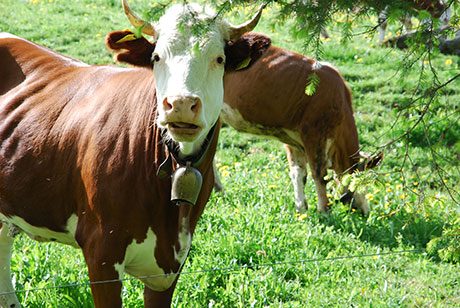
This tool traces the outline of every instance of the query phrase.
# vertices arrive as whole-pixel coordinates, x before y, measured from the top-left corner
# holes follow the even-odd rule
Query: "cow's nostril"
[[[191,101],[191,108],[192,112],[196,113],[199,112],[199,111],[201,107],[201,102],[200,98],[196,97],[194,97],[190,99]]]
[[[165,111],[170,111],[173,107],[172,102],[171,104],[168,100],[168,98],[165,98],[163,101],[163,107]]]

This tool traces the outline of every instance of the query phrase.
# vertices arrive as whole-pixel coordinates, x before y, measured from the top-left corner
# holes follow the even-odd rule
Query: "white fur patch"
[[[320,64],[320,68],[324,66],[325,66],[336,69],[331,63],[323,61],[319,61],[321,62],[316,62]]]
[[[178,263],[182,265],[184,263],[189,251],[191,244],[191,239],[192,239],[188,224],[188,218],[183,217],[181,229],[181,230],[178,236],[178,240],[180,248],[178,252],[177,253],[173,246],[175,258],[178,262]]]
[[[293,166],[290,166],[290,170],[289,174],[294,188],[295,195],[295,199],[296,211],[300,213],[305,212],[307,206],[305,192],[305,181],[307,173],[306,169],[298,164]]]
[[[55,241],[61,243],[70,245],[78,248],[79,246],[74,238],[78,221],[78,215],[72,214],[67,221],[65,228],[66,232],[59,232],[53,231],[47,228],[34,226],[28,223],[22,218],[17,216],[6,217],[0,213],[0,220],[4,221],[9,224],[12,224],[18,227],[32,238],[38,241]]]
[[[322,62],[316,61],[316,59],[312,66],[312,68],[315,72],[315,70],[320,70],[322,67]]]
[[[300,135],[293,131],[281,128],[265,126],[260,124],[255,123],[245,120],[241,114],[238,110],[231,107],[228,104],[224,103],[222,110],[221,117],[223,121],[227,123],[235,129],[242,132],[258,135],[277,140],[290,145],[297,146],[303,148],[303,145],[300,139]]]
[[[142,243],[138,243],[135,239],[127,248],[125,258],[122,264],[115,264],[115,269],[120,273],[124,266],[125,272],[135,277],[158,275],[164,275],[165,273],[163,269],[158,264],[154,255],[157,243],[157,237],[150,227],[146,233],[146,238]],[[176,275],[167,275],[158,277],[141,279],[147,286],[153,290],[159,291],[163,291],[169,288],[176,278]]]

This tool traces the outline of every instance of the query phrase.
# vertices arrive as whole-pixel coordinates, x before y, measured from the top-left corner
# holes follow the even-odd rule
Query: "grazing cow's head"
[[[153,36],[156,42],[151,58],[156,80],[156,93],[158,105],[158,115],[157,122],[159,126],[167,129],[169,137],[179,143],[181,155],[191,155],[197,152],[212,127],[218,119],[223,104],[223,77],[226,58],[224,48],[227,42],[238,38],[255,27],[261,15],[261,9],[251,21],[239,26],[232,26],[219,15],[207,8],[203,8],[195,4],[175,5],[168,9],[158,22],[152,23],[146,22],[139,18],[129,7],[126,0],[123,0],[123,6],[126,14],[133,25],[137,28],[141,27],[144,33]]]

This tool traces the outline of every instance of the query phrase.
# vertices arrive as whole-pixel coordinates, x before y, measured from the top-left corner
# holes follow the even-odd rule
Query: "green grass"
[[[240,133],[228,127],[222,129],[217,156],[226,194],[213,194],[195,232],[191,252],[183,270],[190,273],[181,276],[173,299],[175,307],[460,307],[460,271],[458,263],[452,262],[448,249],[427,253],[425,249],[431,240],[449,234],[454,240],[460,226],[460,209],[447,192],[459,192],[459,114],[460,88],[458,82],[447,86],[428,109],[425,122],[410,132],[409,139],[400,139],[383,148],[385,155],[384,164],[373,172],[353,177],[348,180],[366,183],[371,213],[365,218],[338,203],[327,217],[315,213],[316,193],[310,176],[305,189],[311,209],[304,215],[295,215],[293,192],[288,174],[286,156],[280,143]],[[419,70],[430,66],[422,60],[417,61],[412,72],[401,74],[400,63],[408,61],[406,52],[377,46],[377,37],[356,36],[347,42],[341,42],[339,29],[331,28],[332,39],[323,42],[323,60],[333,63],[342,73],[353,92],[355,114],[363,150],[371,152],[404,134],[419,117],[427,100],[412,102],[418,96]],[[105,48],[103,40],[106,33],[129,27],[118,1],[61,0],[47,1],[0,0],[0,30],[10,32],[92,64],[113,63],[112,56]],[[18,290],[51,287],[88,281],[86,266],[80,252],[70,247],[49,243],[37,243],[20,234],[15,242],[12,265],[14,282]],[[25,307],[92,307],[91,293],[88,286],[80,286],[20,293],[19,298]],[[257,31],[269,34],[276,45],[309,54],[315,53],[304,49],[302,41],[295,38],[288,25],[270,26],[270,10],[267,10]],[[430,61],[443,83],[459,72],[459,59],[435,53]],[[142,284],[131,280],[124,283],[124,306],[137,308],[142,302]],[[336,257],[385,253],[413,249],[422,249],[418,252],[341,259]],[[134,0],[131,5],[138,11],[146,11],[151,6],[150,2]],[[234,268],[209,272],[201,270]],[[423,87],[431,82],[427,75]]]

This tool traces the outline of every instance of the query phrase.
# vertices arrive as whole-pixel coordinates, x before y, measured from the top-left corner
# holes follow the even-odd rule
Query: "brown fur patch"
[[[108,48],[112,51],[116,53],[114,57],[115,61],[125,63],[136,66],[140,67],[144,67],[153,68],[151,57],[153,52],[155,48],[155,43],[152,43],[143,37],[135,40],[128,41],[122,42],[117,42],[121,39],[128,35],[133,34],[131,31],[114,31],[107,34],[105,42]]]
[[[233,42],[228,42],[225,48],[226,61],[225,68],[226,72],[230,71],[234,71],[243,61],[249,57],[252,59],[247,66],[241,69],[242,70],[249,68],[252,64],[256,62],[271,45],[271,40],[269,37],[259,33],[249,32],[240,37],[239,39]]]

